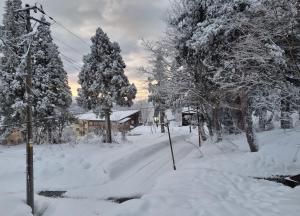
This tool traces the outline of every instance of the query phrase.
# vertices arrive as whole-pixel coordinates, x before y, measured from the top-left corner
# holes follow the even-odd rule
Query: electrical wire
[[[80,51],[79,50],[75,48],[63,41],[54,36],[52,36],[54,40],[58,42],[59,43],[63,44],[65,46],[77,53],[78,53],[82,52]]]
[[[52,24],[56,24],[63,28],[63,29],[75,37],[79,40],[89,48],[90,46],[90,44],[89,43],[84,40],[86,39],[84,39],[75,33],[70,30],[65,26],[61,23],[52,17],[47,14],[43,9],[41,4],[38,2],[37,1],[36,5],[38,4],[41,6],[36,8],[40,11],[40,12],[46,16],[55,23]]]

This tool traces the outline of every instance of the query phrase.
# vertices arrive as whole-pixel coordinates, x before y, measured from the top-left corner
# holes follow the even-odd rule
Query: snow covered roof
[[[119,123],[125,123],[129,121],[130,119],[131,118],[126,118],[124,119],[119,121]]]
[[[130,116],[134,114],[139,112],[139,110],[128,110],[124,111],[113,111],[110,117],[111,121],[117,122],[129,117]],[[100,116],[98,118],[96,114],[92,112],[87,112],[89,113],[82,114],[77,116],[78,119],[81,120],[98,121],[103,121],[105,120],[104,116],[102,119]]]
[[[182,108],[182,113],[186,113],[189,114],[187,113],[191,114],[195,114],[198,112],[196,110],[191,108],[185,107]]]

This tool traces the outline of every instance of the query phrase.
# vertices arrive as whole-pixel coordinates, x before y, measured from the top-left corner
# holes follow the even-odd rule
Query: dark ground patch
[[[129,136],[141,136],[143,134],[133,133],[135,134],[130,133],[126,135]]]
[[[127,197],[111,197],[106,200],[111,201],[117,203],[118,203],[120,204],[130,200],[136,199],[140,199],[142,197],[139,195],[135,196]]]
[[[268,177],[255,177],[255,179],[262,180],[266,180],[275,182],[280,183],[286,186],[288,186],[292,188],[296,188],[295,187],[300,185],[300,174],[295,176],[280,175]]]
[[[64,198],[63,194],[64,195],[67,191],[40,191],[38,194],[45,197],[56,198]]]

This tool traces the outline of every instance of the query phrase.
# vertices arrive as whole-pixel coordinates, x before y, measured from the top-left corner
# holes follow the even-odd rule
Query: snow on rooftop
[[[119,121],[119,123],[125,123],[129,121],[130,119],[131,118],[126,118],[124,119]]]
[[[123,120],[123,119],[128,117],[140,111],[138,110],[127,110],[125,111],[113,111],[110,117],[111,121],[118,121]],[[87,112],[89,113],[82,114],[77,116],[78,119],[81,120],[98,121],[103,121],[105,120],[104,116],[102,119],[101,117],[96,115],[96,114],[92,112]]]
[[[186,107],[183,107],[182,109],[182,113],[189,113],[194,114],[198,112],[195,110],[196,109]]]

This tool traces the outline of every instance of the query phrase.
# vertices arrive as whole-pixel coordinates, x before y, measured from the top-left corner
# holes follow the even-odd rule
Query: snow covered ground
[[[111,145],[98,143],[94,138],[86,139],[78,144],[50,145],[35,146],[35,189],[36,193],[43,190],[58,190],[67,191],[64,198],[47,198],[39,195],[35,195],[37,212],[44,216],[83,216],[104,215],[110,216],[173,215],[184,216],[261,215],[267,216],[284,215],[297,215],[300,211],[300,188],[292,189],[277,183],[252,178],[255,177],[268,177],[274,175],[288,175],[300,173],[300,126],[290,130],[275,130],[257,134],[260,147],[259,153],[250,153],[243,135],[225,137],[223,143],[214,143],[211,139],[205,143],[200,152],[197,146],[197,136],[196,129],[191,136],[186,127],[175,127],[171,129],[174,147],[177,170],[173,172],[167,135],[162,135],[149,127],[138,127],[125,143]],[[11,216],[25,216],[30,215],[30,209],[25,204],[25,146],[0,147],[0,215]],[[141,199],[135,199],[119,204],[106,200],[111,197],[127,197],[129,196],[141,196]]]

